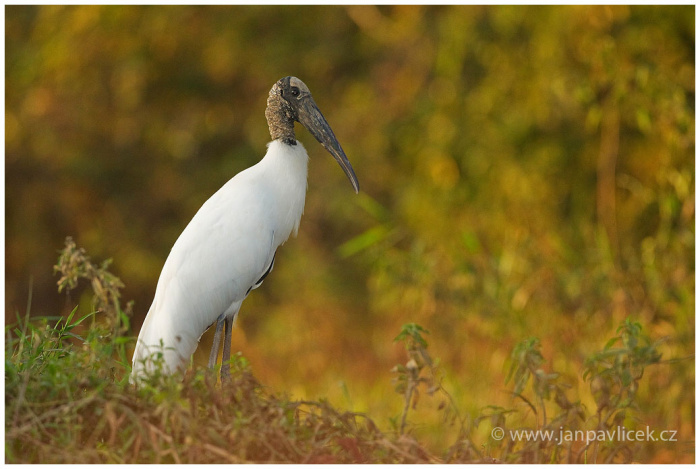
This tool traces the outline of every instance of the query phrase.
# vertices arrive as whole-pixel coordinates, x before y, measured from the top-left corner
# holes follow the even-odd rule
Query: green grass
[[[70,331],[82,321],[64,322],[51,326],[45,318],[34,322],[23,320],[7,334],[6,367],[6,463],[218,463],[263,462],[296,463],[430,462],[433,458],[413,438],[395,438],[381,432],[369,417],[335,409],[325,402],[293,401],[273,394],[256,381],[243,357],[233,357],[233,382],[221,385],[209,371],[199,369],[180,376],[155,376],[137,388],[127,382],[128,364],[114,358],[116,349],[125,345],[113,343],[106,329],[92,325],[83,339]]]
[[[323,401],[295,401],[263,386],[254,378],[246,359],[239,354],[232,359],[232,383],[220,384],[212,372],[199,368],[177,376],[153,375],[138,387],[128,382],[130,367],[128,352],[135,339],[125,335],[129,314],[120,308],[120,281],[108,272],[106,263],[99,268],[69,239],[55,270],[61,273],[60,288],[74,288],[81,277],[90,280],[95,308],[81,316],[76,306],[67,317],[31,318],[29,312],[6,330],[5,370],[6,390],[6,463],[460,463],[493,461],[526,463],[569,462],[637,462],[644,442],[572,438],[568,441],[518,438],[511,432],[527,430],[573,435],[577,431],[591,435],[604,434],[622,426],[635,430],[643,427],[643,414],[637,403],[637,391],[649,366],[665,366],[657,342],[646,335],[640,323],[625,319],[614,337],[602,342],[600,349],[588,357],[581,379],[590,389],[595,409],[571,399],[570,387],[559,373],[548,369],[537,338],[527,338],[515,346],[507,363],[505,379],[513,396],[512,407],[486,406],[476,416],[464,415],[444,385],[440,360],[429,355],[429,331],[416,324],[405,324],[395,340],[406,345],[406,362],[393,368],[396,397],[402,404],[402,414],[387,422],[374,422],[371,416],[340,410]],[[424,404],[422,396],[438,397],[441,403],[435,410],[457,436],[436,452],[416,436],[421,423],[408,417]],[[497,427],[503,429],[503,438],[483,437]]]

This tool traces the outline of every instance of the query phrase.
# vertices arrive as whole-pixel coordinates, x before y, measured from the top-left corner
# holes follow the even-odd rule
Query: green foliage
[[[513,394],[528,403],[537,416],[537,406],[532,405],[522,394],[529,380],[532,386],[532,390],[538,401],[542,414],[542,425],[547,426],[546,408],[543,401],[551,399],[552,394],[556,396],[558,402],[568,402],[565,395],[565,387],[558,383],[559,373],[547,373],[542,367],[545,361],[540,351],[540,341],[536,338],[530,338],[517,344],[511,355],[511,365],[506,380],[506,384],[512,379],[514,383]]]
[[[506,383],[513,382],[512,395],[526,404],[525,410],[488,404],[471,423],[460,415],[458,404],[442,385],[444,375],[437,360],[428,353],[428,330],[415,323],[404,324],[393,342],[403,343],[409,361],[395,367],[395,389],[403,398],[401,421],[391,420],[396,436],[385,435],[366,414],[339,411],[326,401],[296,401],[267,392],[252,374],[250,362],[239,353],[231,359],[232,381],[217,385],[217,372],[196,367],[183,375],[164,375],[158,367],[137,386],[128,382],[129,365],[123,361],[125,338],[115,333],[109,322],[93,321],[82,336],[74,333],[95,311],[75,319],[77,308],[50,326],[50,318],[18,319],[17,325],[6,327],[6,462],[15,463],[191,463],[252,462],[315,463],[520,462],[630,462],[639,452],[639,446],[627,441],[586,441],[523,437],[524,432],[553,435],[579,431],[609,432],[617,426],[634,424],[640,411],[636,392],[649,365],[660,363],[659,342],[655,343],[643,332],[641,324],[627,318],[604,348],[588,357],[582,379],[589,382],[598,407],[594,418],[580,402],[570,402],[560,373],[548,372],[539,339],[533,337],[516,344],[511,354]],[[439,393],[443,423],[459,423],[457,441],[444,447],[441,456],[434,455],[410,434],[421,425],[407,422],[409,409],[416,411],[421,388],[429,397]],[[68,249],[60,254],[57,270],[87,272],[93,268],[86,253],[68,241]],[[476,430],[485,419],[505,433],[479,447]],[[99,278],[111,279],[116,286],[122,283],[103,266]],[[105,292],[102,280],[91,282],[95,296]],[[79,253],[80,262],[66,263],[66,252]],[[534,425],[525,424],[530,410],[535,417]],[[118,309],[118,293],[114,303]]]
[[[633,322],[628,317],[617,330],[618,335],[609,340],[604,349],[588,358],[585,363],[584,379],[590,381],[592,391],[596,400],[598,417],[602,426],[611,425],[610,419],[614,419],[616,423],[625,422],[626,409],[636,409],[636,392],[645,370],[650,365],[659,363],[661,359],[661,354],[658,350],[659,343],[653,343],[649,337],[642,333],[641,323]],[[621,346],[615,348],[616,343]]]
[[[419,353],[424,353],[424,351],[428,345],[426,340],[424,339],[423,334],[429,334],[429,332],[419,325],[414,323],[403,324],[400,334],[394,339],[394,342],[403,342],[407,350],[410,354]],[[430,360],[427,364],[431,364]]]
[[[593,353],[586,361],[582,379],[590,382],[591,392],[598,406],[593,416],[580,401],[572,402],[566,397],[571,385],[564,383],[560,374],[546,371],[540,343],[537,338],[529,338],[517,344],[512,353],[506,383],[513,381],[513,395],[526,404],[527,408],[536,416],[535,425],[514,427],[509,423],[524,416],[515,410],[489,405],[476,420],[477,425],[484,420],[490,421],[492,427],[503,429],[502,437],[496,440],[492,437],[487,447],[490,452],[499,452],[504,460],[510,462],[542,463],[633,462],[641,446],[640,441],[621,439],[618,433],[622,430],[634,430],[640,420],[635,392],[647,366],[660,363],[661,355],[657,347],[643,331],[641,324],[626,318],[617,330],[618,335],[607,342],[601,351]],[[531,393],[525,393],[527,383],[531,383]],[[547,420],[547,407],[553,415]],[[618,341],[623,347],[612,348]],[[542,421],[537,417],[542,413]]]
[[[430,333],[416,323],[410,323],[402,326],[400,334],[395,338],[393,342],[403,342],[410,358],[405,365],[396,365],[391,371],[397,374],[395,381],[395,391],[404,396],[404,406],[398,431],[401,435],[405,432],[409,408],[417,405],[419,394],[419,386],[423,385],[426,389],[428,395],[432,395],[436,390],[441,389],[440,383],[436,376],[437,364],[435,364],[427,351],[428,344],[422,335]]]
[[[66,294],[77,288],[79,279],[88,279],[93,293],[93,306],[96,312],[104,313],[112,328],[114,336],[120,336],[129,330],[129,318],[132,314],[133,302],[128,303],[126,309],[122,310],[119,300],[121,295],[120,291],[124,286],[120,279],[107,270],[113,260],[107,258],[99,267],[93,264],[83,248],[78,248],[71,237],[66,237],[65,246],[61,252],[57,263],[54,267],[54,272],[62,274],[57,283],[59,293],[66,289]]]
[[[120,362],[115,349],[124,345],[119,337],[99,322],[93,322],[83,338],[71,332],[93,313],[74,321],[76,307],[68,317],[49,326],[48,318],[26,319],[6,328],[5,382],[6,386],[6,463],[230,463],[253,462],[304,463],[427,462],[431,456],[413,439],[394,441],[381,433],[370,419],[360,414],[338,411],[324,401],[294,401],[267,393],[252,375],[248,361],[237,353],[231,360],[233,381],[217,386],[216,374],[200,368],[182,375],[165,376],[157,370],[137,387],[127,382],[129,367]],[[120,281],[105,269],[101,277]],[[96,296],[104,291],[100,288],[93,292]],[[64,252],[58,262],[66,262]],[[83,260],[88,258],[79,249]]]

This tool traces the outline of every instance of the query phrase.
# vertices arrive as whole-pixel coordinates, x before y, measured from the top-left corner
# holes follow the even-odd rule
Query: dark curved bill
[[[331,128],[311,97],[310,96],[302,100],[298,109],[299,122],[306,127],[309,131],[337,161],[350,181],[356,193],[359,193],[359,183],[352,167],[350,163]]]

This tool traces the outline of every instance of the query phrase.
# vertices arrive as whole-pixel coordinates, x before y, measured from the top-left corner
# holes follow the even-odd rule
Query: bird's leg
[[[221,341],[221,333],[224,327],[224,313],[217,318],[217,322],[212,347],[210,354],[208,365],[209,369],[213,369],[215,366],[217,361],[219,348]]]
[[[225,318],[225,333],[223,351],[222,357],[221,376],[221,382],[231,382],[230,369],[231,347],[232,331],[234,316],[230,316]]]

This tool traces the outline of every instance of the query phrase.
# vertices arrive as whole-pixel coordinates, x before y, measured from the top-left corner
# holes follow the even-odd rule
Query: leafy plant
[[[547,371],[539,339],[532,337],[517,344],[511,354],[506,383],[512,383],[514,397],[523,402],[535,417],[535,425],[514,427],[508,423],[516,418],[523,419],[524,415],[516,410],[495,406],[487,406],[475,422],[490,421],[492,428],[498,427],[504,431],[496,442],[492,438],[486,448],[498,449],[505,460],[531,463],[554,462],[632,462],[635,452],[634,442],[614,437],[621,428],[634,423],[632,412],[638,409],[635,399],[637,389],[647,367],[660,362],[661,356],[656,343],[643,333],[641,324],[628,318],[617,329],[617,335],[609,340],[601,351],[595,353],[586,360],[582,379],[588,381],[597,406],[596,414],[592,417],[580,400],[572,403],[566,395],[571,386],[561,382],[560,373]]]
[[[617,335],[609,340],[601,351],[595,353],[586,360],[583,378],[589,382],[591,391],[597,405],[596,416],[596,430],[607,430],[624,426],[629,420],[630,412],[638,409],[636,398],[639,383],[649,365],[659,364],[662,355],[658,350],[659,342],[655,343],[643,333],[641,324],[626,318],[616,331]],[[612,452],[611,456],[624,448],[627,452],[631,452],[628,442],[621,442]],[[598,452],[599,443],[595,442],[594,455]]]
[[[513,395],[526,402],[535,415],[542,414],[542,426],[547,426],[547,410],[544,402],[554,397],[557,403],[563,408],[570,408],[566,394],[567,386],[559,382],[559,373],[546,372],[543,367],[545,360],[540,351],[541,345],[539,339],[532,337],[516,345],[511,355],[509,371],[506,378],[506,384],[513,380]],[[523,395],[527,382],[531,382],[532,391],[537,401],[536,406]]]
[[[459,413],[452,397],[442,385],[442,379],[438,359],[433,359],[427,351],[428,343],[424,336],[428,331],[416,323],[409,323],[402,326],[401,331],[394,340],[394,342],[402,342],[408,354],[408,360],[405,365],[396,365],[391,371],[397,375],[394,379],[395,391],[403,396],[404,404],[399,425],[393,423],[400,435],[405,434],[409,409],[415,409],[419,401],[420,389],[424,389],[426,394],[430,396],[440,392],[443,398],[437,409],[445,411],[445,419],[458,420],[460,424],[460,438],[464,430],[464,422]]]
[[[423,463],[436,459],[414,439],[395,439],[386,435],[365,415],[337,410],[324,401],[295,401],[269,393],[253,376],[249,362],[238,353],[232,359],[232,382],[218,386],[215,375],[204,369],[190,370],[183,375],[164,375],[156,372],[136,387],[128,383],[129,367],[115,350],[124,348],[124,341],[104,321],[93,321],[80,335],[75,332],[96,310],[76,319],[77,307],[65,318],[31,318],[29,313],[15,325],[6,327],[5,373],[6,393],[6,463],[239,463],[243,462],[320,463]],[[100,296],[105,292],[103,279],[110,279],[112,286],[121,284],[105,267],[94,269],[84,252],[69,244],[69,256],[62,252],[61,260],[74,258],[70,271],[93,278],[92,286],[100,285],[93,294]],[[420,328],[406,332],[415,340]],[[118,295],[113,295],[111,306],[118,308]]]
[[[121,290],[124,286],[120,279],[110,272],[107,268],[112,264],[112,259],[107,259],[100,265],[93,264],[83,248],[79,248],[70,236],[65,238],[65,247],[61,252],[57,263],[54,267],[54,272],[62,275],[57,282],[59,293],[65,290],[68,296],[72,290],[77,288],[80,279],[85,279],[89,281],[93,294],[92,301],[95,312],[102,312],[109,322],[115,336],[122,335],[129,330],[129,319],[132,314],[133,302],[128,302],[125,310],[120,305]]]
[[[438,388],[435,381],[435,367],[432,359],[427,351],[427,342],[422,335],[430,333],[417,324],[410,323],[404,325],[399,335],[395,338],[393,342],[403,342],[410,359],[404,365],[397,365],[391,370],[398,375],[395,379],[395,391],[404,396],[404,406],[398,431],[402,435],[405,430],[408,412],[410,408],[415,408],[419,395],[419,385],[424,385],[429,395],[434,393]]]

